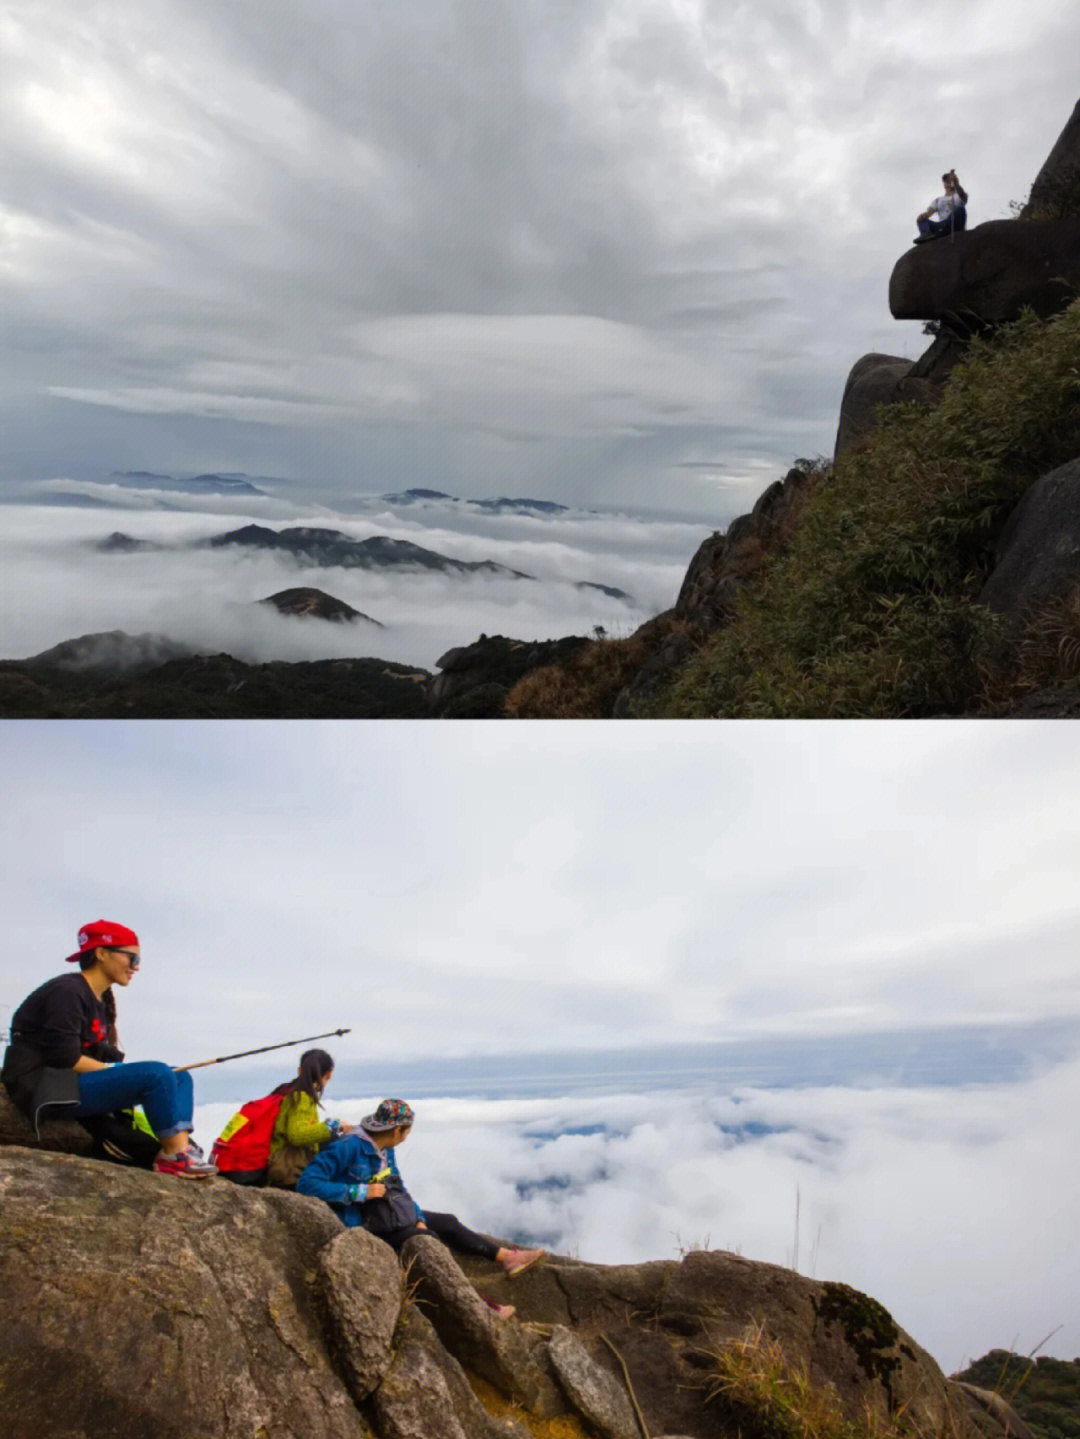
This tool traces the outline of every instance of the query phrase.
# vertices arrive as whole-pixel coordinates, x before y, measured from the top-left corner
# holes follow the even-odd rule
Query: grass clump
[[[834,1386],[813,1381],[807,1363],[790,1360],[778,1340],[766,1335],[761,1325],[751,1325],[739,1340],[723,1344],[715,1353],[715,1375],[710,1379],[707,1395],[734,1425],[742,1439],[916,1439],[918,1431],[900,1415],[885,1419],[869,1406],[854,1420],[846,1414]]]
[[[811,492],[789,548],[737,600],[733,618],[683,670],[650,712],[675,716],[911,716],[971,713],[1030,683],[1012,651],[1003,661],[1001,627],[976,598],[995,561],[994,546],[1004,521],[1032,481],[1080,454],[1080,301],[1055,318],[1044,322],[1029,312],[991,338],[974,338],[933,408],[910,403],[888,407],[876,432],[838,459],[829,475]],[[1050,647],[1073,661],[1080,643],[1080,611],[1068,625],[1054,629]],[[1055,669],[1044,645],[1038,650],[1043,671]]]

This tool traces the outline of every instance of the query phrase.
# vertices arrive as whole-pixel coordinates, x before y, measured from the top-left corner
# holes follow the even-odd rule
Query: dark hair
[[[288,1092],[308,1094],[318,1105],[324,1082],[334,1068],[334,1062],[329,1053],[320,1049],[313,1049],[302,1053],[297,1076],[288,1086]]]
[[[106,1014],[106,1039],[111,1046],[118,1047],[117,1007],[111,984],[103,991],[102,1000]],[[78,963],[80,970],[86,971],[97,962],[97,947],[80,955]],[[100,946],[105,949],[110,946]]]

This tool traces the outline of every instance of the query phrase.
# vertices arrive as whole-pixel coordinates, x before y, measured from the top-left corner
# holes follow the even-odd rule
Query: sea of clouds
[[[430,668],[442,652],[490,633],[529,640],[590,633],[598,626],[617,638],[673,604],[690,558],[710,527],[685,520],[574,510],[552,516],[486,513],[461,502],[393,506],[373,497],[346,513],[313,505],[303,508],[279,498],[182,499],[169,494],[169,508],[156,507],[153,496],[112,485],[64,485],[65,493],[80,491],[110,507],[23,503],[4,506],[0,554],[7,600],[0,621],[0,657],[27,658],[70,638],[115,630],[159,633],[204,652],[226,651],[249,663],[371,655]],[[490,560],[536,577],[530,582],[497,575],[303,567],[273,552],[197,549],[188,546],[250,522],[278,529],[301,524],[337,529],[358,540],[386,534],[464,561]],[[254,602],[297,585],[318,587],[385,626],[345,625],[287,617]],[[102,554],[94,545],[116,531],[167,549]],[[582,581],[624,590],[629,601],[576,587]]]
[[[1080,1084],[1080,1059],[1073,1058],[1017,1083],[962,1086],[739,1088],[723,1095],[698,1089],[521,1099],[433,1098],[417,1102],[418,1122],[398,1158],[407,1183],[422,1206],[456,1213],[473,1227],[596,1262],[621,1263],[672,1257],[689,1248],[724,1249],[853,1286],[876,1297],[948,1373],[995,1346],[1070,1355],[1080,1349],[1080,1254],[1075,1242],[1080,1115],[1074,1100]],[[327,1110],[355,1123],[381,1096],[331,1092]],[[197,1109],[196,1126],[204,1142],[220,1131],[236,1104],[214,1103]]]

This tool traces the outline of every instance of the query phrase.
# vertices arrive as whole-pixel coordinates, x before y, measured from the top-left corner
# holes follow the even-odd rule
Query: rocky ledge
[[[345,1229],[322,1202],[282,1191],[241,1189],[220,1180],[198,1185],[61,1152],[82,1145],[79,1126],[54,1126],[40,1146],[5,1100],[0,1109],[0,1273],[9,1319],[0,1333],[0,1381],[7,1433],[39,1439],[212,1439],[520,1439],[540,1433],[608,1439],[767,1437],[765,1421],[727,1399],[716,1382],[723,1351],[767,1338],[817,1387],[830,1388],[843,1416],[886,1426],[902,1414],[918,1434],[956,1439],[1031,1439],[1019,1418],[989,1395],[951,1381],[876,1301],[840,1283],[824,1283],[726,1252],[691,1252],[682,1259],[612,1267],[556,1256],[513,1280],[480,1259],[460,1267],[436,1239],[420,1236],[407,1244],[401,1265],[388,1246],[363,1231]],[[482,1293],[517,1310],[503,1320],[478,1296]]]

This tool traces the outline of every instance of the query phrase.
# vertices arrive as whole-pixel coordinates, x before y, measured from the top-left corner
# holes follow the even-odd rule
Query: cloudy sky
[[[342,1059],[503,1053],[1080,1016],[1078,863],[1080,751],[1070,725],[669,724],[634,727],[256,723],[6,723],[0,730],[7,814],[0,884],[20,970],[4,977],[7,1006],[57,969],[79,924],[101,915],[132,925],[144,939],[145,967],[123,998],[125,1029],[143,1051],[166,1013],[168,1059],[278,1034],[284,1021],[302,1033],[363,1022],[375,1002],[380,1022],[343,1044]]]
[[[0,995],[0,1025],[31,988],[61,970],[79,924],[102,915],[133,925],[142,937],[144,967],[118,1001],[128,1056],[185,1062],[347,1025],[353,1034],[329,1042],[338,1062],[330,1110],[357,1121],[379,1095],[350,1089],[348,1071],[416,1060],[437,1077],[439,1056],[525,1056],[618,1046],[760,1036],[772,1040],[1068,1019],[1080,1016],[1078,863],[1080,751],[1070,724],[919,724],[533,725],[8,723],[0,727],[0,766],[8,820],[0,841],[0,896],[9,929]],[[1074,1056],[994,1084],[960,1070],[932,1089],[860,1085],[730,1092],[704,1081],[679,1098],[653,1079],[637,1089],[519,1088],[511,1057],[492,1068],[479,1094],[425,1098],[402,1165],[420,1200],[499,1234],[522,1235],[600,1263],[665,1258],[694,1245],[730,1249],[869,1291],[950,1370],[993,1346],[1006,1347],[1072,1356],[1080,1343],[1075,1215],[1080,1127]],[[240,1064],[198,1075],[199,1135],[209,1141],[245,1093],[216,1089],[205,1076],[243,1075]]]
[[[5,318],[0,374],[1,480],[10,494],[29,479],[97,476],[116,468],[247,470],[336,496],[423,484],[473,496],[534,493],[580,502],[635,503],[727,520],[797,456],[831,452],[840,393],[852,362],[870,349],[916,355],[924,345],[918,326],[892,323],[885,300],[889,273],[946,166],[955,165],[972,196],[972,220],[999,218],[1024,194],[1074,105],[1078,0],[971,0],[960,15],[929,0],[777,0],[735,7],[717,0],[331,0],[243,5],[230,0],[7,1],[0,16],[0,270]]]

